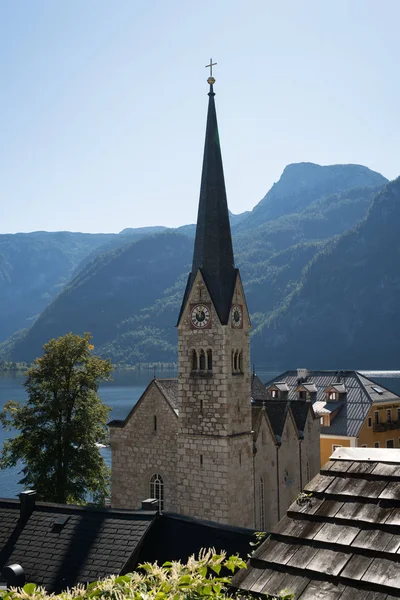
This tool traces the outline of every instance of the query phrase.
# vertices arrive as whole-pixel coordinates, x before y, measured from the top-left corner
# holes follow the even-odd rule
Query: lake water
[[[139,372],[130,370],[120,370],[113,373],[113,381],[102,384],[99,391],[100,398],[111,408],[110,419],[124,419],[137,401],[153,377],[153,372],[148,370]],[[0,373],[0,411],[7,400],[26,400],[26,394],[23,386],[24,376],[19,373]],[[0,471],[0,497],[15,497],[23,488],[17,483],[21,477],[19,473],[21,466],[10,469]],[[375,372],[369,371],[366,375],[400,395],[400,372]],[[274,378],[280,373],[266,369],[258,369],[257,374],[264,383]],[[157,377],[162,378],[176,377],[176,371],[164,371],[157,372]],[[111,448],[104,448],[102,453],[107,463],[111,466]],[[5,432],[0,426],[0,448],[2,447],[4,440],[13,434],[9,432]]]

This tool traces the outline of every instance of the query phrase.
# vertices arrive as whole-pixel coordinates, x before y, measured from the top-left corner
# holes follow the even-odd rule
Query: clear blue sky
[[[215,69],[217,110],[230,209],[236,213],[252,208],[278,179],[287,163],[309,161],[321,164],[361,163],[393,179],[400,174],[400,84],[398,63],[400,54],[400,2],[396,0],[173,0],[24,0],[1,0],[0,5],[0,189],[1,205],[0,232],[59,230],[117,232],[124,228],[160,224],[173,227],[196,220],[207,102],[206,65],[211,55],[218,64]]]

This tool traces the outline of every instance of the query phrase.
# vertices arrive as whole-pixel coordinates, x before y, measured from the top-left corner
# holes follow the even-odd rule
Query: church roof
[[[177,411],[179,407],[178,402],[178,379],[158,379],[158,377],[155,381],[160,390],[168,401],[173,409]]]
[[[267,540],[252,555],[247,570],[240,571],[233,579],[234,587],[261,597],[276,595],[281,589],[288,589],[299,600],[315,598],[322,600],[346,600],[352,598],[379,598],[383,600],[391,600],[399,597],[400,579],[399,557],[400,543],[400,451],[391,449],[338,448],[318,474],[303,490],[310,496],[299,497],[289,508],[287,514],[273,529]]]
[[[179,322],[197,273],[200,269],[218,316],[223,325],[228,322],[233,292],[238,272],[235,268],[228,209],[218,129],[213,87],[211,82],[210,87],[204,152],[199,205],[192,268],[187,284],[178,321]]]

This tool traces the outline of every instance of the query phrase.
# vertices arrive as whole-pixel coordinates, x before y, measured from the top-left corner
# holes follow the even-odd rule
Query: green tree
[[[96,503],[104,503],[109,489],[110,473],[95,442],[105,442],[107,438],[106,425],[109,409],[98,397],[99,382],[109,379],[112,368],[110,360],[103,360],[92,354],[93,347],[90,343],[91,336],[87,333],[81,336],[70,333],[57,339],[53,339],[44,345],[42,357],[36,359],[26,374],[27,378],[24,384],[28,394],[27,403],[11,401],[6,403],[0,417],[0,421],[7,430],[16,429],[19,433],[14,437],[5,441],[0,457],[0,469],[14,466],[21,460],[24,464],[22,471],[23,477],[19,483],[36,489],[39,499],[51,502],[66,503],[84,503],[89,492]]]

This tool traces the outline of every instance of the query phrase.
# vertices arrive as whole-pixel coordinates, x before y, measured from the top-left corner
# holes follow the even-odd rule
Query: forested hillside
[[[258,327],[253,338],[254,351],[256,355],[265,357],[266,361],[291,367],[304,366],[308,368],[335,368],[384,369],[399,369],[400,343],[400,241],[398,227],[400,220],[400,177],[384,187],[374,200],[366,218],[356,227],[328,245],[324,252],[310,263],[302,279],[284,305]]]
[[[46,232],[36,232],[27,234],[0,235],[0,341],[9,336],[16,331],[30,326],[35,318],[56,295],[60,292],[82,260],[94,249],[103,244],[113,235],[109,234],[89,234],[65,232],[50,233]]]
[[[112,238],[104,247],[94,249],[93,260],[84,265],[60,295],[48,306],[30,329],[3,344],[3,354],[15,360],[29,360],[41,353],[41,345],[50,338],[72,330],[78,333],[91,330],[98,353],[111,357],[114,362],[131,364],[146,361],[172,361],[176,359],[176,332],[174,328],[192,256],[193,244],[193,226],[187,226],[176,232],[169,230],[131,242],[125,235],[121,243]],[[278,359],[270,349],[271,316],[288,303],[294,291],[302,285],[304,268],[309,269],[317,255],[335,242],[335,236],[339,236],[364,218],[373,199],[386,180],[380,175],[358,165],[341,165],[322,167],[306,163],[287,167],[278,183],[273,186],[275,201],[280,204],[276,219],[271,217],[271,210],[254,209],[252,213],[240,215],[232,224],[236,261],[242,272],[254,329],[253,360],[285,366],[287,360],[283,350]],[[284,206],[288,210],[296,208],[296,212],[281,214]],[[275,338],[274,348],[280,347]]]

